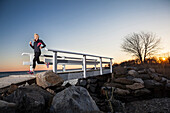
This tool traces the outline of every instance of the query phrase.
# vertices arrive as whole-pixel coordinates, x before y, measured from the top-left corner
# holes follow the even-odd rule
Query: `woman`
[[[49,67],[49,63],[46,63],[39,60],[39,58],[41,54],[41,49],[47,46],[45,44],[42,40],[39,39],[39,35],[35,33],[34,36],[34,42],[33,46],[31,41],[29,42],[30,46],[34,49],[34,53],[33,66],[33,71],[30,71],[27,73],[32,74],[33,74],[36,66],[36,60],[38,64],[46,64],[47,68]],[[41,46],[42,45],[44,46]]]

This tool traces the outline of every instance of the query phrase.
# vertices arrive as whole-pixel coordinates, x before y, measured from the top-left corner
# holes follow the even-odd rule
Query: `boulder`
[[[126,74],[127,70],[126,68],[119,66],[117,67],[115,67],[114,70],[115,74],[118,75],[122,75]]]
[[[130,79],[124,78],[116,78],[118,79],[114,79],[114,83],[115,82],[123,84],[128,84],[129,85],[134,83],[134,81]]]
[[[147,88],[159,88],[163,86],[163,84],[158,82],[154,80],[144,80],[144,86]]]
[[[90,78],[86,81],[90,84],[93,84],[97,82],[97,79],[95,78]]]
[[[59,76],[57,74],[50,70],[51,71],[47,71],[45,72],[39,73],[36,75],[36,79],[37,85],[42,86],[40,87],[46,88],[52,86],[61,86],[63,84],[64,80]]]
[[[140,78],[134,78],[133,80],[138,83],[140,83],[144,84],[144,81]]]
[[[149,68],[149,70],[151,73],[155,73],[156,72],[154,68]]]
[[[15,103],[11,103],[1,100],[0,101],[0,113],[16,113],[16,107],[17,107]]]
[[[136,77],[138,74],[138,72],[134,70],[130,70],[129,69],[128,74],[134,77]]]
[[[31,86],[26,86],[18,88],[15,92],[8,96],[3,99],[9,102],[13,102],[17,104],[17,111],[20,113],[36,113],[38,112],[45,113],[45,111],[49,106],[53,97],[49,92],[36,85],[29,85]]]
[[[85,87],[87,84],[87,83],[86,79],[79,79],[76,85]]]
[[[13,84],[11,84],[8,90],[8,94],[9,92],[10,94],[14,92],[18,87],[17,85]]]
[[[145,88],[141,89],[135,90],[134,95],[137,96],[141,96],[146,95],[151,93],[151,91]]]
[[[96,92],[97,84],[89,84],[88,83],[87,88],[90,92],[95,93]]]
[[[139,70],[138,73],[141,74],[147,74],[147,70],[145,69],[141,70]]]
[[[87,90],[84,88],[80,86],[71,86],[60,92],[55,95],[52,102],[51,111],[55,113],[80,113],[91,112],[95,111],[96,112],[100,112],[100,111],[95,102],[89,94]]]
[[[136,90],[139,89],[144,88],[144,85],[141,83],[135,83],[131,85],[126,85],[126,87],[132,90]]]
[[[150,78],[149,74],[140,74],[135,77],[140,78],[144,80],[150,79]]]
[[[126,95],[130,94],[129,90],[119,89],[121,88],[116,88],[114,92],[115,93],[121,95]]]

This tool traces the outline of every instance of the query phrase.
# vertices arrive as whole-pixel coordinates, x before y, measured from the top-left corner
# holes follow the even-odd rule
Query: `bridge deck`
[[[11,75],[9,76],[0,78],[0,89],[6,88],[10,86],[12,84],[21,84],[31,80],[34,80],[35,78],[35,76],[33,75]],[[58,72],[58,75],[62,78],[63,78],[64,81],[67,81],[80,78],[83,78],[83,71],[68,71],[64,72]],[[100,70],[88,70],[87,73],[87,77],[91,76],[95,76],[100,75]],[[110,73],[110,69],[103,69],[103,74],[107,74]]]

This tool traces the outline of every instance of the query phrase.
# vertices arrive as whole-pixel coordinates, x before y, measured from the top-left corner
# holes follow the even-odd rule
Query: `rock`
[[[138,73],[141,74],[147,74],[147,70],[145,69],[141,70],[139,70]]]
[[[147,88],[159,88],[163,86],[163,84],[158,82],[154,80],[144,80],[144,86]]]
[[[97,82],[97,79],[93,78],[90,78],[86,81],[90,84],[93,84]]]
[[[100,111],[93,99],[91,97],[86,89],[82,87],[78,86],[73,86],[69,87],[62,91],[56,94],[53,99],[51,109],[54,111],[52,112],[59,113],[77,113],[90,112],[94,111],[96,112],[100,112]]]
[[[39,73],[36,75],[36,79],[37,85],[42,86],[40,87],[46,88],[52,86],[61,86],[63,84],[64,80],[59,76],[57,74],[50,70],[51,71],[47,71],[45,72]]]
[[[145,88],[137,90],[135,90],[134,95],[137,96],[142,96],[148,94],[152,93],[151,92],[151,91]]]
[[[112,99],[111,104],[112,102],[112,107],[115,113],[125,113],[125,109],[124,105],[121,101],[114,99]]]
[[[170,90],[170,83],[167,83],[165,86],[166,90]]]
[[[140,74],[135,77],[140,78],[144,80],[150,79],[150,76],[147,74]]]
[[[138,75],[138,71],[137,73],[135,70],[132,70],[128,71],[128,74],[135,77]]]
[[[126,85],[126,87],[132,90],[136,90],[139,89],[144,88],[144,85],[141,83],[135,83],[131,85]]]
[[[107,87],[114,87],[124,89],[126,89],[126,86],[118,83],[106,83],[102,86]]]
[[[46,89],[46,90],[53,95],[57,94],[54,92],[55,91],[49,88]]]
[[[94,93],[96,90],[97,84],[88,84],[87,87],[87,89]]]
[[[148,100],[136,101],[128,103],[125,105],[126,111],[128,113],[170,113],[170,98],[156,98],[154,99]]]
[[[126,95],[130,94],[129,90],[119,89],[121,88],[116,88],[114,92],[115,93],[121,95]]]
[[[11,84],[8,90],[8,94],[9,92],[10,94],[14,92],[18,87],[17,85],[13,84]]]
[[[126,68],[119,66],[117,67],[115,67],[114,70],[115,74],[118,75],[122,75],[126,74],[127,70]]]
[[[36,85],[31,85],[29,86],[21,87],[16,90],[15,92],[8,96],[3,99],[9,102],[13,102],[17,104],[17,111],[20,113],[36,113],[38,112],[45,113],[45,111],[49,106],[53,97],[49,92]]]
[[[149,71],[153,73],[155,73],[156,72],[154,68],[149,68]]]
[[[134,78],[133,80],[138,83],[140,83],[144,84],[144,81],[140,78]]]
[[[154,80],[158,81],[159,83],[162,79],[162,77],[156,76],[158,77],[154,77]]]
[[[15,103],[11,103],[1,100],[0,101],[0,113],[16,113],[16,107],[17,107]]]
[[[85,87],[87,84],[87,83],[86,79],[79,79],[77,84],[75,84],[81,86]]]
[[[119,83],[124,84],[128,84],[129,85],[134,83],[134,81],[130,79],[122,78],[118,78],[113,81]]]

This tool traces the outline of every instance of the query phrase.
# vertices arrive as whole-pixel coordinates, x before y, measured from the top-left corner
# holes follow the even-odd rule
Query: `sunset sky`
[[[24,52],[30,53],[34,51],[29,47],[29,41],[33,40],[33,33],[39,33],[40,37],[46,44],[48,48],[55,49],[78,52],[98,55],[112,57],[114,58],[114,62],[120,62],[124,60],[132,59],[132,56],[121,51],[120,46],[125,36],[134,32],[138,32],[143,31],[156,33],[158,37],[162,37],[161,46],[163,48],[159,53],[169,52],[170,44],[170,0],[1,0],[0,3],[0,64],[0,71],[6,71],[29,70],[29,66],[23,66],[22,63],[25,60],[30,60],[26,57],[20,55]],[[47,53],[44,49],[41,53]],[[41,69],[46,69],[43,65]]]

